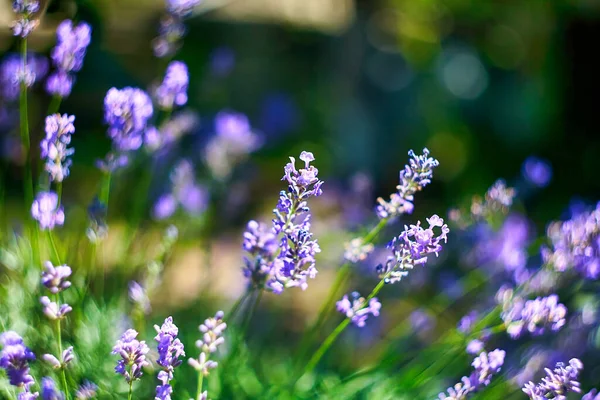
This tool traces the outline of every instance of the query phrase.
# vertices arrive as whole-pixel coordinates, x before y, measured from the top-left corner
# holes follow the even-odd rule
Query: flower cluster
[[[505,351],[498,349],[488,353],[482,351],[474,360],[472,364],[474,370],[469,377],[463,377],[460,382],[452,387],[448,388],[447,393],[440,393],[438,397],[441,400],[462,400],[466,399],[472,394],[484,387],[489,385],[493,376],[499,372],[504,363],[505,355]]]
[[[63,393],[58,389],[57,389],[55,381],[50,377],[43,377],[41,383],[41,396],[43,400],[62,400],[65,398]]]
[[[48,68],[48,61],[43,57],[31,54],[27,54],[27,61],[24,67],[21,56],[16,54],[11,54],[4,58],[0,66],[0,94],[6,100],[11,101],[16,100],[19,96],[20,84],[24,83],[26,87],[31,87],[36,81],[46,75]]]
[[[143,135],[146,129],[148,121],[153,116],[153,109],[152,102],[147,93],[140,89],[136,88],[127,87],[122,89],[111,88],[107,93],[104,100],[104,119],[108,126],[108,135],[113,141],[114,146],[117,151],[127,151],[139,149],[143,142]]]
[[[178,328],[173,322],[172,317],[168,317],[160,328],[156,324],[154,327],[158,334],[154,338],[158,343],[157,348],[159,356],[157,362],[162,368],[158,375],[161,385],[156,386],[156,400],[171,400],[172,388],[169,383],[173,378],[173,370],[183,362],[178,357],[185,356],[184,347],[180,340],[177,338],[178,332]]]
[[[553,295],[526,301],[519,296],[513,295],[512,289],[501,288],[496,296],[503,309],[501,316],[506,326],[507,333],[513,338],[518,338],[526,331],[535,337],[543,334],[548,330],[555,332],[562,328],[566,324],[565,316],[566,318],[567,309],[564,305],[558,302],[558,295]]]
[[[551,265],[556,271],[561,272],[575,270],[588,279],[598,279],[600,275],[600,202],[593,211],[576,214],[572,219],[562,222],[554,222],[549,225],[547,233],[551,243],[551,247],[542,249],[542,255],[545,263]]]
[[[96,397],[98,389],[98,385],[88,381],[84,381],[86,382],[82,383],[75,394],[75,400],[86,400],[91,399]]]
[[[545,160],[535,157],[530,157],[523,162],[522,170],[522,174],[525,179],[526,180],[533,185],[542,188],[548,185],[552,177],[552,168],[550,164]]]
[[[363,243],[363,238],[355,238],[345,245],[344,259],[350,262],[355,263],[363,261],[372,253],[374,249],[374,245],[371,243]]]
[[[379,198],[377,200],[379,204],[376,208],[376,213],[380,219],[397,217],[403,214],[408,214],[412,213],[414,206],[413,202],[415,193],[421,190],[430,183],[433,175],[433,169],[440,164],[437,160],[429,156],[430,152],[427,148],[423,148],[423,155],[416,155],[412,149],[408,154],[411,158],[403,170],[400,171],[400,182],[397,188],[397,192],[392,194],[389,201]]]
[[[50,261],[46,261],[44,264],[45,269],[42,273],[42,277],[41,279],[42,285],[46,287],[52,294],[57,294],[70,287],[72,283],[67,279],[71,276],[72,272],[70,267],[66,265],[54,266]]]
[[[175,106],[182,106],[186,104],[188,99],[187,92],[189,81],[188,69],[185,63],[178,61],[174,61],[169,64],[166,71],[164,79],[157,89],[155,94],[158,103],[161,108],[166,110],[170,110]]]
[[[75,26],[71,20],[63,20],[57,28],[57,42],[56,47],[52,50],[51,57],[56,71],[49,76],[45,86],[49,94],[60,97],[67,97],[71,92],[74,79],[72,73],[80,70],[83,64],[83,60],[88,46],[91,40],[91,27],[87,23],[82,22]]]
[[[578,382],[580,372],[583,368],[583,363],[579,360],[574,358],[569,361],[569,365],[565,366],[562,362],[557,363],[554,370],[545,369],[546,375],[539,383],[529,382],[523,387],[523,392],[528,395],[531,400],[556,399],[565,399],[568,392],[581,393],[580,383]]]
[[[73,123],[75,116],[55,114],[47,117],[45,123],[45,129],[46,137],[40,142],[41,152],[41,157],[46,160],[45,166],[45,170],[49,173],[51,181],[62,182],[64,178],[69,175],[69,168],[72,162],[68,157],[74,153],[74,149],[66,147],[71,143],[71,136],[75,131]]]
[[[300,160],[304,162],[304,167],[296,171],[294,158],[290,157],[290,162],[284,168],[284,178],[288,183],[288,191],[282,191],[277,206],[273,211],[275,215],[271,229],[255,221],[250,221],[244,234],[243,248],[249,254],[245,258],[244,274],[248,280],[250,285],[261,288],[265,288],[279,295],[287,287],[299,287],[304,290],[308,287],[307,279],[316,277],[315,256],[320,250],[317,241],[312,239],[312,234],[310,230],[310,210],[307,204],[307,198],[321,195],[323,182],[318,179],[318,170],[310,164],[315,159],[312,153],[303,151],[300,156]]]
[[[150,350],[144,341],[137,341],[138,332],[133,329],[127,329],[116,343],[112,350],[112,354],[120,355],[121,359],[117,362],[117,366],[115,368],[115,372],[124,376],[127,382],[130,383],[141,378],[143,374],[142,368],[149,365],[149,363],[146,359],[146,355]]]
[[[592,390],[583,396],[581,400],[600,400],[600,394],[596,389],[592,389]]]
[[[168,149],[168,146],[178,141],[183,136],[189,133],[199,125],[199,118],[196,113],[189,111],[183,111],[176,114],[160,125],[160,128],[151,127],[146,130],[144,138],[144,147],[150,152]]]
[[[340,313],[344,314],[358,327],[364,327],[368,318],[369,314],[373,315],[375,317],[379,316],[381,304],[376,297],[372,298],[368,301],[364,298],[357,292],[351,293],[352,301],[349,300],[348,295],[344,295],[342,299],[336,303],[337,309]]]
[[[171,193],[164,194],[159,198],[154,206],[154,217],[157,219],[164,219],[173,215],[176,211],[179,204],[188,213],[192,215],[198,215],[202,213],[208,205],[208,192],[204,187],[197,183],[194,174],[194,165],[188,160],[181,160],[173,169],[170,178],[172,186]]]
[[[177,51],[180,45],[180,40],[184,37],[186,30],[183,20],[190,15],[194,7],[198,5],[201,0],[166,0],[166,8],[167,12],[161,19],[159,29],[159,36],[153,40],[153,48],[155,56],[160,58],[164,57],[171,56]]]
[[[256,150],[261,144],[260,138],[253,132],[248,119],[244,114],[226,111],[222,111],[215,116],[215,135],[207,144],[204,153],[204,157],[209,168],[214,176],[220,179],[223,179],[229,176],[235,165],[245,160],[249,153]]]
[[[13,35],[25,38],[38,26],[40,20],[34,19],[34,14],[38,12],[40,8],[39,0],[13,0],[13,10],[17,17],[17,19],[13,22],[12,27]]]
[[[196,341],[196,345],[201,351],[198,359],[190,358],[188,360],[188,364],[198,371],[203,373],[204,375],[208,375],[210,370],[216,368],[219,364],[215,361],[210,359],[210,355],[217,351],[218,347],[225,342],[223,334],[228,325],[223,321],[224,315],[223,311],[218,311],[215,316],[207,319],[199,326],[199,330],[203,335],[201,340]]]
[[[64,368],[74,360],[74,353],[73,348],[74,347],[70,346],[62,352],[60,360],[53,355],[49,354],[44,354],[41,358],[47,363],[54,369],[59,369]]]
[[[424,229],[421,225],[419,220],[416,225],[405,226],[404,230],[399,236],[394,238],[387,246],[392,251],[393,255],[388,257],[385,263],[378,266],[377,269],[380,278],[385,278],[386,283],[395,283],[399,281],[404,277],[408,275],[409,270],[413,269],[415,265],[422,265],[427,262],[429,254],[438,254],[442,249],[441,241],[447,242],[447,236],[449,229],[441,217],[434,215],[427,219],[429,227]],[[435,228],[439,228],[440,232],[436,237]]]
[[[65,217],[64,213],[64,209],[59,203],[58,195],[53,192],[39,192],[33,202],[31,209],[31,214],[34,219],[38,221],[41,229],[43,230],[47,229],[52,230],[57,225],[63,225]]]
[[[0,367],[5,370],[11,385],[23,388],[28,392],[30,386],[34,384],[34,380],[30,373],[29,362],[35,360],[35,356],[31,350],[25,346],[23,339],[15,331],[8,331],[0,334],[0,345],[2,345],[2,350],[0,353]]]

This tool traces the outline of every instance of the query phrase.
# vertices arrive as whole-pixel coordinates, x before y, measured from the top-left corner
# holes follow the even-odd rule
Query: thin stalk
[[[60,207],[62,199],[62,186],[63,188],[62,182],[57,182],[56,185],[56,190],[58,198],[58,207]]]
[[[247,331],[254,313],[261,299],[263,291],[262,289],[258,289],[258,291],[254,298],[249,310],[244,319],[244,322],[241,331],[241,335],[240,340],[242,340],[246,334]]]
[[[100,202],[104,205],[105,209],[105,217],[108,221],[109,202],[110,190],[111,183],[112,173],[113,172],[109,171],[105,173],[100,192]],[[103,296],[104,294],[105,278],[105,269],[106,265],[105,260],[105,243],[101,243],[102,249],[101,248],[103,262],[102,263],[101,274],[101,278],[99,283],[100,287],[100,295]]]
[[[129,389],[128,396],[128,400],[132,400],[132,386],[133,382],[132,379],[129,383]]]
[[[52,232],[51,230],[47,230],[47,233],[51,247],[53,251],[54,255],[56,259],[56,263],[59,265],[61,264],[61,260],[60,255],[56,246],[55,242],[53,238]]]
[[[251,292],[247,290],[243,295],[238,298],[228,313],[224,318],[225,321],[229,321],[234,318],[236,314],[240,308],[243,303],[247,298],[250,293]]]
[[[63,97],[56,95],[54,96],[53,96],[48,108],[47,114],[48,116],[57,113],[60,107],[61,102]]]
[[[196,400],[200,400],[202,399],[203,385],[203,381],[204,375],[202,371],[198,371],[198,380],[197,389]]]
[[[62,362],[62,357],[63,349],[62,344],[61,321],[60,319],[56,319],[56,332],[58,352],[58,357]],[[63,390],[68,399],[70,399],[70,395],[67,380],[66,378],[65,365],[61,365],[61,375]],[[59,294],[56,294],[55,298],[55,302],[59,305],[60,298]]]

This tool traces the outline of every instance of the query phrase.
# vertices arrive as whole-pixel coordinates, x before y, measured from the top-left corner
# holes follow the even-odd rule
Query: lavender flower
[[[17,400],[34,400],[38,398],[39,397],[39,393],[37,392],[30,392],[28,388],[26,388],[24,392],[19,393],[17,397]]]
[[[65,398],[64,394],[56,388],[56,385],[53,379],[49,377],[43,377],[41,384],[41,396],[43,400],[64,400]]]
[[[182,106],[187,103],[187,92],[189,81],[188,69],[185,63],[178,61],[174,61],[169,64],[166,71],[165,76],[163,81],[156,91],[156,96],[159,106],[166,110],[171,110],[175,105]]]
[[[173,378],[173,370],[183,362],[178,357],[185,356],[184,347],[179,339],[177,339],[178,329],[174,323],[172,317],[168,317],[160,328],[156,324],[154,327],[158,335],[154,338],[158,343],[157,347],[159,355],[157,362],[163,369],[159,373],[158,377],[162,384],[156,387],[156,400],[171,400],[172,389],[169,383]]]
[[[130,281],[128,287],[128,291],[129,299],[142,310],[144,314],[148,314],[151,310],[151,306],[150,301],[146,292],[145,288],[136,281]]]
[[[64,20],[57,27],[57,46],[52,50],[51,57],[56,70],[48,79],[46,89],[49,94],[61,97],[65,97],[70,94],[74,79],[71,73],[80,70],[83,64],[83,60],[88,46],[91,40],[91,26],[84,22],[74,26],[72,20]]]
[[[71,136],[75,131],[73,123],[75,116],[55,114],[47,117],[45,129],[46,135],[40,145],[42,159],[46,159],[45,170],[49,173],[51,181],[60,182],[69,175],[69,168],[71,164],[71,160],[66,158],[74,153],[74,149],[66,147],[71,143]]]
[[[310,164],[314,159],[313,153],[302,152],[299,159],[304,162],[304,167],[296,171],[294,158],[290,157],[291,162],[285,166],[283,179],[288,181],[288,191],[282,191],[277,206],[273,211],[275,216],[271,230],[254,221],[248,222],[248,229],[244,236],[244,249],[249,253],[245,260],[244,274],[251,285],[260,288],[264,288],[278,294],[286,287],[299,287],[304,290],[308,287],[307,279],[316,277],[315,256],[320,250],[317,241],[312,239],[312,234],[310,230],[310,210],[307,205],[307,199],[313,196],[319,196],[322,192],[321,187],[323,182],[318,179],[318,170]],[[278,249],[274,246],[278,242]]]
[[[365,260],[368,256],[374,249],[374,245],[370,243],[363,244],[363,238],[355,238],[345,245],[344,258],[348,261],[354,263],[360,262]]]
[[[487,217],[495,213],[499,212],[506,214],[509,208],[512,206],[513,200],[516,195],[516,190],[513,188],[507,187],[503,180],[498,180],[488,190],[483,201],[477,197],[474,198],[471,207],[471,214],[475,217]]]
[[[61,320],[65,318],[66,314],[72,311],[72,307],[67,304],[62,304],[60,305],[56,302],[52,302],[47,296],[43,296],[40,300],[41,304],[44,306],[43,311],[46,316],[51,320]]]
[[[522,174],[525,179],[532,184],[536,186],[541,188],[546,187],[549,183],[552,177],[552,168],[550,164],[545,160],[535,157],[529,157],[524,161],[522,168]]]
[[[45,269],[42,273],[41,284],[51,291],[51,293],[55,294],[59,293],[64,290],[68,289],[71,285],[71,282],[67,280],[71,275],[72,271],[70,267],[66,265],[54,266],[50,261],[46,261],[44,264]]]
[[[366,299],[360,296],[359,292],[354,292],[351,294],[352,302],[349,300],[348,295],[344,295],[342,299],[336,303],[337,310],[351,320],[353,324],[361,328],[364,327],[368,318],[369,314],[373,315],[375,317],[379,316],[379,312],[381,308],[381,304],[376,297],[369,300],[368,304]]]
[[[180,45],[180,41],[184,36],[186,31],[183,19],[191,14],[193,8],[199,4],[201,0],[166,0],[166,4],[167,14],[160,20],[159,35],[153,42],[153,47],[155,56],[160,58],[172,55],[177,51]]]
[[[39,11],[39,2],[36,0],[13,0],[13,10],[17,17],[17,19],[13,22],[12,27],[13,35],[25,38],[38,26],[39,20],[34,19],[34,14]]]
[[[592,389],[592,390],[583,396],[581,400],[600,400],[600,394],[596,389]]]
[[[8,331],[0,334],[0,343],[2,346],[2,350],[0,353],[0,367],[5,370],[11,385],[28,389],[34,382],[33,378],[30,374],[29,362],[35,360],[35,356],[31,350],[25,346],[22,338],[15,331]]]
[[[115,368],[115,372],[124,376],[127,382],[130,383],[141,378],[143,374],[142,368],[151,364],[146,359],[146,354],[148,353],[149,349],[144,340],[139,342],[136,338],[139,333],[133,329],[128,329],[116,343],[112,350],[112,354],[116,354],[121,356],[121,360],[119,360]]]
[[[546,375],[540,382],[536,384],[530,381],[522,389],[524,393],[528,395],[531,400],[558,399],[566,399],[567,392],[581,393],[580,383],[578,382],[580,372],[583,368],[583,363],[579,360],[574,358],[569,361],[569,365],[565,366],[562,362],[557,363],[553,371],[548,368],[545,369]]]
[[[184,17],[188,16],[197,5],[200,4],[201,0],[166,0],[167,11],[172,14],[179,17]]]
[[[397,187],[397,192],[392,194],[389,201],[379,198],[377,200],[379,204],[376,209],[376,213],[380,219],[397,217],[403,214],[411,214],[414,208],[413,202],[415,193],[421,190],[430,183],[433,175],[433,169],[440,164],[437,160],[429,156],[429,149],[423,148],[423,154],[418,156],[411,150],[407,153],[411,158],[408,165],[400,172],[400,183]]]
[[[154,210],[154,216],[158,219],[162,219],[170,217],[177,209],[178,205],[181,205],[185,211],[192,215],[198,215],[205,211],[208,204],[208,193],[204,187],[197,183],[194,174],[194,165],[188,160],[181,160],[173,169],[170,178],[172,186],[172,192],[161,196],[155,205]]]
[[[153,116],[153,109],[150,97],[142,89],[127,87],[122,89],[111,88],[107,93],[104,100],[105,111],[104,115],[106,123],[109,125],[108,132],[109,137],[113,140],[114,147],[119,151],[137,150],[143,144],[143,136],[148,120]]]
[[[404,277],[408,275],[409,270],[413,269],[415,265],[424,265],[428,259],[428,255],[433,253],[437,255],[442,249],[441,241],[447,242],[447,236],[449,229],[442,218],[435,215],[427,219],[429,226],[427,229],[423,229],[419,220],[416,225],[405,226],[405,230],[388,244],[388,248],[392,250],[394,256],[389,256],[385,264],[377,266],[377,271],[380,277],[385,279],[386,283],[394,283],[399,281]],[[440,232],[436,237],[435,228],[440,228]]]
[[[75,400],[88,400],[94,398],[97,394],[98,386],[93,383],[94,382],[84,381],[80,386],[75,394]]]
[[[477,321],[479,317],[478,318],[478,313],[475,311],[470,311],[470,312],[461,318],[457,326],[457,329],[464,334],[469,334],[472,330],[474,325]]]
[[[219,364],[215,361],[210,359],[210,355],[217,351],[218,347],[225,342],[223,334],[228,325],[223,320],[224,315],[223,311],[218,311],[215,316],[207,319],[198,327],[203,336],[201,340],[196,341],[196,345],[201,351],[198,359],[188,358],[188,364],[198,371],[203,373],[205,376],[208,375],[210,370],[216,368]]]
[[[506,327],[507,333],[513,338],[519,338],[525,330],[534,336],[538,336],[543,334],[548,330],[555,332],[565,325],[567,309],[563,304],[558,303],[558,296],[556,295],[525,301],[520,296],[513,296],[512,290],[501,288],[497,295],[497,300],[502,306],[503,310],[501,315]]]
[[[171,118],[164,122],[159,128],[151,127],[146,130],[144,137],[144,145],[147,150],[151,152],[168,149],[168,147],[179,140],[183,136],[189,133],[199,125],[199,119],[196,113],[189,111],[183,111],[176,114]]]
[[[42,359],[50,365],[54,369],[59,369],[66,368],[74,359],[74,355],[73,348],[74,347],[70,346],[62,352],[61,358],[60,360],[52,354],[43,354]]]
[[[442,392],[438,397],[439,399],[456,400],[462,400],[466,399],[472,394],[480,390],[481,388],[489,385],[493,376],[499,373],[504,363],[505,355],[505,351],[497,349],[489,353],[481,352],[474,360],[472,364],[474,370],[469,377],[463,377],[460,382],[447,390],[447,394]]]
[[[33,218],[38,221],[42,230],[48,229],[52,230],[57,225],[63,225],[65,217],[63,207],[59,206],[58,195],[53,192],[39,192],[31,207],[31,213]]]
[[[600,202],[592,212],[581,212],[568,221],[551,223],[547,230],[547,235],[551,242],[550,248],[542,248],[542,255],[545,263],[551,265],[558,273],[573,270],[578,272],[588,279],[598,279],[600,275]]]
[[[480,352],[484,350],[484,342],[478,339],[474,339],[469,342],[466,348],[466,352],[469,354],[479,354]]]
[[[20,85],[23,81],[26,87],[31,87],[36,81],[46,75],[48,68],[48,63],[45,58],[29,53],[27,57],[25,68],[23,68],[23,63],[20,55],[16,54],[10,54],[4,58],[0,66],[0,93],[4,99],[11,101],[15,100],[19,97]]]

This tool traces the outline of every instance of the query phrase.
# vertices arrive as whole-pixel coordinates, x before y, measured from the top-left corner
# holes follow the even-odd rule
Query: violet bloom
[[[38,221],[41,229],[44,230],[48,229],[51,230],[57,225],[63,225],[65,217],[63,207],[59,206],[58,195],[53,192],[39,192],[31,207],[31,214],[34,219]]]
[[[52,321],[64,319],[68,313],[72,312],[72,307],[67,304],[59,304],[56,302],[51,301],[49,297],[44,296],[39,299],[44,308],[43,309],[44,314]]]
[[[105,111],[103,115],[108,126],[108,135],[113,141],[115,149],[119,151],[127,151],[139,149],[143,142],[143,135],[147,126],[148,120],[153,116],[153,108],[151,100],[147,93],[140,89],[136,88],[127,87],[122,89],[111,88],[107,93],[104,100]]]
[[[582,400],[600,400],[600,394],[596,389],[592,389],[591,391],[584,395],[581,399]]]
[[[97,397],[98,386],[92,382],[88,381],[84,381],[79,387],[75,395],[75,400],[88,400]]]
[[[288,181],[288,190],[280,192],[279,202],[273,211],[275,215],[271,229],[252,220],[248,225],[248,230],[244,235],[244,248],[249,253],[245,260],[244,274],[250,285],[259,288],[264,288],[278,294],[286,288],[293,287],[299,287],[304,290],[308,287],[307,279],[316,277],[315,256],[321,251],[317,241],[313,239],[310,230],[310,212],[307,201],[310,197],[321,195],[323,182],[318,179],[318,170],[310,164],[314,159],[313,153],[303,151],[300,156],[300,160],[304,162],[304,168],[296,169],[294,157],[290,157],[290,162],[284,168],[285,175],[282,179]],[[278,244],[277,250],[274,243]]]
[[[71,92],[74,79],[72,73],[80,70],[83,64],[83,60],[88,46],[91,40],[91,27],[87,23],[82,22],[74,26],[73,22],[67,19],[61,22],[57,28],[57,42],[56,47],[52,50],[51,57],[56,70],[48,79],[46,85],[46,89],[49,94],[60,97],[67,97]]]
[[[5,57],[0,65],[0,94],[5,100],[12,101],[18,99],[20,91],[20,84],[24,82],[26,87],[31,87],[38,80],[42,78],[46,75],[48,68],[48,61],[43,57],[29,53],[27,56],[27,62],[24,69],[21,56],[17,54],[10,54]]]
[[[351,320],[352,323],[361,328],[365,326],[367,320],[369,315],[373,315],[375,317],[379,316],[381,305],[377,298],[373,298],[368,301],[364,298],[357,292],[351,293],[352,301],[349,300],[348,295],[344,295],[342,299],[336,303],[337,310]]]
[[[179,49],[181,39],[185,36],[186,30],[183,20],[191,14],[194,7],[198,5],[201,0],[166,0],[166,8],[167,14],[161,18],[159,29],[159,36],[153,40],[153,48],[155,56],[160,58],[173,55]]]
[[[545,263],[550,265],[558,272],[576,271],[588,279],[598,279],[600,275],[600,202],[592,212],[581,212],[568,221],[551,223],[547,230],[547,235],[551,242],[550,247],[542,249],[542,255]]]
[[[35,382],[30,374],[29,362],[35,360],[35,356],[31,350],[25,346],[22,338],[15,331],[8,331],[0,334],[0,345],[2,345],[2,350],[0,353],[0,367],[4,369],[11,385],[27,389]]]
[[[128,291],[129,299],[142,310],[144,314],[148,314],[151,310],[151,305],[146,291],[144,287],[135,281],[130,281],[128,287]]]
[[[344,259],[352,263],[357,263],[363,261],[373,252],[375,248],[373,244],[369,243],[363,244],[363,238],[355,238],[348,242],[345,246]]]
[[[470,311],[470,312],[461,318],[457,326],[457,329],[464,334],[468,334],[472,331],[473,327],[478,320],[479,318],[478,313],[475,311]]]
[[[67,279],[71,276],[72,272],[70,267],[66,265],[54,266],[50,261],[46,261],[44,264],[45,271],[42,272],[41,282],[51,293],[55,294],[59,293],[64,290],[68,289],[71,286],[71,282]]]
[[[41,394],[42,400],[64,400],[65,398],[64,394],[59,390],[57,388],[54,380],[50,377],[43,377],[41,383]]]
[[[535,157],[530,157],[523,162],[522,170],[522,174],[525,179],[532,184],[536,186],[541,188],[546,187],[549,183],[552,177],[552,168],[550,164],[545,160]]]
[[[112,350],[112,354],[120,355],[121,357],[115,368],[115,372],[124,376],[127,382],[127,384],[140,379],[143,374],[142,368],[151,364],[146,359],[146,354],[150,351],[145,341],[137,341],[138,332],[133,329],[128,329],[116,343]]]
[[[469,377],[464,376],[461,381],[452,387],[448,388],[447,393],[440,393],[437,399],[444,400],[463,400],[467,398],[484,387],[489,385],[493,376],[499,373],[504,363],[505,355],[505,351],[497,349],[489,353],[483,352],[476,357],[472,364],[474,370]]]
[[[17,19],[12,24],[13,35],[25,38],[39,25],[39,20],[34,18],[34,14],[39,11],[39,1],[35,0],[13,0],[13,9]]]
[[[186,104],[188,99],[187,94],[189,79],[188,70],[185,63],[178,61],[173,61],[168,65],[163,82],[161,84],[156,90],[156,96],[158,103],[162,109],[170,110],[175,106],[182,106]]]
[[[71,143],[71,137],[75,130],[73,123],[75,116],[55,114],[47,117],[46,120],[45,130],[46,136],[40,143],[41,151],[41,157],[46,160],[45,169],[50,174],[50,181],[61,182],[69,175],[69,168],[72,160],[68,158],[74,153],[74,149],[66,147]]]
[[[198,359],[190,358],[188,360],[188,364],[198,371],[203,373],[206,377],[209,374],[210,370],[216,368],[219,364],[215,361],[210,359],[211,354],[217,351],[218,347],[224,343],[225,341],[223,334],[228,325],[223,321],[224,315],[223,311],[218,311],[215,316],[207,319],[198,327],[203,336],[201,340],[196,341],[196,345],[201,351]]]
[[[158,375],[158,379],[161,381],[161,385],[157,386],[155,400],[171,400],[172,389],[169,383],[173,378],[173,370],[183,362],[178,357],[185,356],[184,347],[180,340],[177,338],[178,332],[178,328],[173,322],[172,317],[168,317],[160,328],[156,324],[154,327],[158,335],[154,338],[158,343],[157,348],[159,356],[157,362],[162,368]]]
[[[153,214],[156,219],[164,219],[169,217],[174,214],[180,204],[187,213],[195,216],[199,215],[205,211],[209,201],[209,195],[206,189],[196,182],[193,164],[188,160],[183,159],[175,166],[170,176],[172,187],[172,193],[165,194],[160,197],[155,205]]]
[[[377,266],[377,271],[380,277],[388,283],[395,283],[399,281],[404,277],[417,265],[423,265],[427,262],[429,254],[438,254],[442,249],[441,241],[447,242],[447,236],[449,229],[442,218],[434,214],[432,217],[427,219],[429,226],[427,229],[423,229],[419,220],[416,225],[405,226],[405,230],[396,238],[395,238],[386,246],[393,252],[393,256],[389,256],[385,264]],[[436,234],[433,230],[439,228],[440,233]]]
[[[74,359],[74,355],[73,346],[70,346],[62,352],[61,358],[60,360],[52,354],[45,354],[41,357],[47,363],[54,369],[59,369],[66,368]]]
[[[574,358],[569,361],[569,365],[565,366],[562,362],[557,363],[554,370],[550,370],[549,368],[545,368],[546,376],[539,383],[529,382],[522,389],[524,393],[528,395],[531,400],[556,399],[566,399],[568,392],[581,393],[580,383],[578,382],[580,372],[583,368],[583,363],[579,360]]]
[[[429,156],[429,150],[424,147],[422,155],[416,155],[412,149],[407,153],[411,158],[408,165],[400,172],[400,182],[397,188],[397,192],[392,194],[389,201],[379,198],[377,200],[379,204],[376,208],[376,213],[380,219],[397,217],[403,214],[411,214],[414,208],[413,202],[415,193],[421,190],[430,183],[433,175],[433,169],[439,165],[439,161]]]

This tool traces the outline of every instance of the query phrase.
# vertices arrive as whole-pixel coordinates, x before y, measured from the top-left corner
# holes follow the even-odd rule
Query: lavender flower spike
[[[218,311],[215,316],[207,319],[199,327],[200,332],[203,334],[203,338],[197,341],[196,345],[201,351],[198,359],[188,358],[188,364],[198,371],[203,373],[205,376],[208,375],[210,370],[215,368],[219,365],[217,362],[209,359],[211,354],[217,351],[218,347],[225,342],[223,334],[228,325],[223,320],[224,315],[223,311]]]
[[[153,109],[151,99],[142,89],[127,87],[122,89],[111,88],[107,93],[104,100],[104,104],[105,110],[104,115],[105,121],[108,125],[108,135],[113,141],[114,147],[119,151],[127,151],[139,149],[143,142],[143,135],[147,126],[148,120],[153,116]]]
[[[53,379],[49,377],[43,377],[41,384],[41,394],[42,400],[64,400],[65,396],[61,391],[56,388],[56,385]]]
[[[354,292],[351,294],[352,298],[352,302],[348,299],[348,295],[344,295],[342,299],[336,303],[337,309],[339,312],[345,314],[347,318],[351,319],[352,323],[361,328],[364,327],[368,318],[369,314],[373,315],[375,317],[379,316],[381,305],[377,298],[370,299],[368,303],[365,298],[361,297],[358,292]]]
[[[11,385],[28,389],[34,382],[33,378],[30,374],[29,362],[35,360],[35,356],[31,350],[25,346],[22,338],[15,331],[8,331],[0,334],[0,345],[2,345],[2,350],[0,353],[0,367],[5,370]]]
[[[53,355],[49,354],[43,354],[42,359],[50,365],[53,369],[57,369],[66,368],[74,359],[73,345],[62,351],[61,360],[60,360]]]
[[[156,400],[171,400],[172,388],[169,383],[173,378],[173,372],[175,367],[179,366],[182,362],[178,357],[185,356],[184,347],[180,340],[177,339],[178,331],[177,327],[173,322],[172,317],[168,317],[160,328],[156,324],[154,327],[158,335],[154,338],[158,343],[157,347],[159,355],[157,362],[162,368],[158,375],[161,385],[156,386]]]
[[[46,261],[44,264],[45,269],[42,273],[41,281],[42,285],[46,287],[51,293],[56,294],[70,287],[72,283],[67,279],[71,276],[72,272],[70,267],[66,265],[54,266],[50,261]]]
[[[139,342],[136,338],[139,333],[133,329],[128,329],[116,343],[112,350],[112,354],[116,354],[121,356],[121,360],[119,360],[115,368],[115,372],[124,376],[127,382],[130,383],[140,379],[143,374],[142,368],[151,364],[146,359],[146,354],[150,351],[144,340]]]
[[[13,12],[17,15],[17,19],[13,22],[12,27],[13,35],[25,38],[38,26],[39,22],[38,20],[34,19],[34,14],[39,11],[39,1],[35,0],[13,0]]]
[[[166,110],[171,110],[175,105],[182,106],[187,103],[187,92],[189,81],[188,69],[185,63],[178,61],[174,61],[169,64],[163,81],[156,91],[156,96],[159,106]]]
[[[63,207],[58,205],[58,195],[53,192],[39,192],[31,207],[31,213],[33,218],[38,221],[42,230],[50,229],[51,231],[57,225],[63,225],[65,217]]]
[[[88,381],[84,381],[80,386],[75,394],[75,400],[88,400],[96,397],[98,388],[98,386],[92,382]]]
[[[52,302],[47,296],[43,296],[40,300],[41,304],[44,306],[43,311],[46,316],[51,320],[61,320],[65,318],[66,314],[72,311],[72,307],[67,304],[60,304],[60,305],[56,302]]]
[[[393,251],[393,256],[389,256],[385,264],[380,265],[376,268],[381,279],[385,278],[387,283],[394,283],[399,281],[404,277],[408,275],[409,270],[413,269],[415,265],[422,265],[427,262],[429,254],[438,254],[442,249],[441,241],[446,243],[449,230],[443,219],[436,215],[427,219],[429,226],[426,230],[421,227],[420,221],[415,225],[405,226],[405,230],[396,238],[395,238],[386,246]],[[440,232],[437,236],[433,229],[439,228]]]
[[[71,160],[67,158],[74,153],[74,149],[66,147],[71,143],[71,136],[75,131],[73,123],[75,116],[55,114],[47,117],[45,128],[46,136],[41,142],[41,157],[46,160],[45,170],[50,174],[50,181],[62,182],[64,178],[69,175],[69,168],[71,164]]]
[[[414,208],[413,202],[415,193],[421,190],[430,183],[433,175],[433,169],[439,165],[439,161],[429,156],[429,150],[424,147],[422,155],[416,155],[412,149],[408,154],[411,158],[408,165],[400,172],[400,182],[397,188],[397,192],[392,194],[389,201],[379,198],[377,200],[379,204],[376,209],[376,213],[380,219],[397,217],[403,214],[411,214]]]
[[[565,366],[562,362],[557,363],[553,371],[548,368],[545,369],[546,375],[538,384],[529,381],[522,389],[524,393],[528,395],[531,400],[556,399],[566,399],[568,392],[581,393],[580,383],[578,382],[580,372],[583,368],[583,363],[579,360],[574,358],[569,361],[569,365]]]

